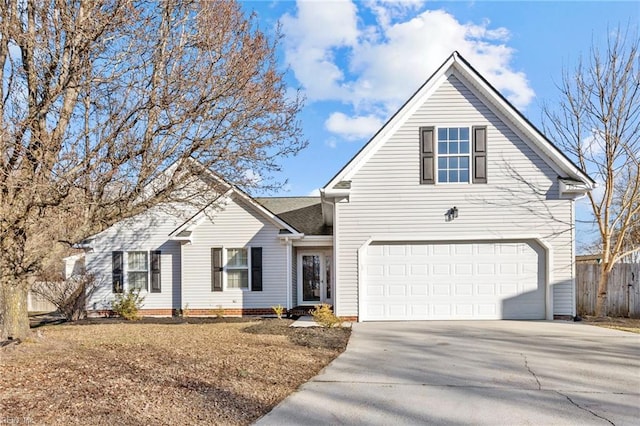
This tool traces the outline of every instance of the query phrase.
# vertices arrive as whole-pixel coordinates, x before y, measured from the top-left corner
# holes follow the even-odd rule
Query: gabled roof
[[[296,229],[259,203],[243,191],[238,188],[232,186],[229,190],[201,209],[193,216],[171,232],[169,236],[175,239],[188,239],[192,230],[196,228],[206,217],[207,211],[213,208],[216,208],[217,204],[231,197],[236,196],[246,204],[277,227],[282,231],[289,235],[298,235],[302,232]]]
[[[215,173],[201,165],[197,160],[193,160],[192,165],[194,169],[198,169],[212,180],[214,185],[226,191],[202,208],[168,235],[177,240],[188,240],[193,229],[199,225],[205,218],[208,210],[215,208],[218,203],[233,196],[237,196],[258,213],[267,219],[277,227],[285,234],[292,235],[300,235],[299,231],[264,207],[248,194],[225,180]]]
[[[321,197],[260,197],[255,200],[287,223],[306,235],[332,235],[332,228],[326,225],[323,218],[321,201]]]
[[[518,133],[524,136],[525,143],[530,143],[531,148],[549,163],[556,170],[564,174],[563,178],[568,178],[582,183],[588,189],[595,187],[595,182],[550,141],[456,51],[452,53],[449,57],[360,150],[325,186],[321,192],[328,196],[340,196],[349,191],[347,184],[355,174],[362,166],[396,131],[440,86],[452,72],[455,72],[489,101],[488,106],[510,119],[509,125]]]

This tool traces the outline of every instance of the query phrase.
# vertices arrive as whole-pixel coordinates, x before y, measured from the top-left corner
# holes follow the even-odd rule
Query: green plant
[[[141,308],[145,297],[140,295],[140,289],[130,289],[125,293],[119,293],[115,295],[115,299],[112,303],[112,310],[119,316],[127,320],[135,320],[139,319],[138,312]]]
[[[311,311],[311,315],[318,324],[323,327],[328,327],[341,326],[342,320],[334,314],[332,310],[330,305],[326,304],[315,305],[315,309]]]
[[[282,319],[282,316],[285,310],[285,307],[284,307],[279,304],[276,306],[272,306],[272,309],[277,316],[278,319]]]
[[[180,316],[184,317],[185,318],[190,316],[190,310],[188,302],[187,304],[185,304],[184,308],[182,308],[180,312]]]
[[[220,318],[224,317],[225,312],[224,308],[220,305],[219,304],[217,308],[213,310],[213,314],[214,314],[216,318]]]

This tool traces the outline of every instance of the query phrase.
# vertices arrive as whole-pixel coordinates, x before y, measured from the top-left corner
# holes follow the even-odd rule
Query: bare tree
[[[254,15],[246,16],[234,0],[209,2],[166,0],[159,2],[123,0],[4,0],[0,12],[0,239],[0,295],[2,326],[0,337],[24,338],[29,332],[26,301],[29,281],[38,271],[50,248],[41,242],[44,230],[71,243],[150,207],[179,198],[186,202],[194,197],[189,182],[195,167],[216,171],[219,176],[246,189],[278,186],[278,182],[267,177],[279,169],[280,157],[295,154],[306,145],[296,117],[302,105],[300,97],[289,92],[274,55],[280,35],[270,38],[257,27]],[[60,218],[73,219],[70,225],[50,228]]]
[[[561,98],[555,106],[545,106],[546,129],[549,134],[555,136],[563,149],[577,160],[582,169],[590,173],[599,183],[600,189],[587,194],[601,240],[602,258],[596,310],[598,316],[606,315],[605,311],[609,273],[619,260],[640,250],[640,241],[632,236],[637,230],[640,211],[640,58],[638,50],[640,43],[637,35],[619,29],[609,38],[605,50],[593,46],[586,60],[581,60],[573,73],[566,73],[560,86]]]

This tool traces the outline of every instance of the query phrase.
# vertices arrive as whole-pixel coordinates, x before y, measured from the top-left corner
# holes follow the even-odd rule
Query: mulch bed
[[[290,328],[291,320],[277,319],[254,320],[221,318],[190,318],[153,318],[131,323],[112,318],[89,319],[70,324],[40,326],[36,328],[33,340],[0,348],[0,410],[2,422],[17,424],[90,424],[99,425],[158,424],[214,424],[247,425],[268,412],[278,403],[319,371],[345,349],[351,329]]]
[[[597,326],[616,329],[636,333],[640,333],[640,318],[607,317],[583,316],[582,320],[586,323]]]

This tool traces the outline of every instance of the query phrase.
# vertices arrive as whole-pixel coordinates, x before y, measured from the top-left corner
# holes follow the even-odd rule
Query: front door
[[[323,303],[331,303],[330,266],[330,257],[323,253],[300,253],[298,259],[298,263],[300,270],[299,277],[298,298],[299,304],[306,305],[313,305]]]

